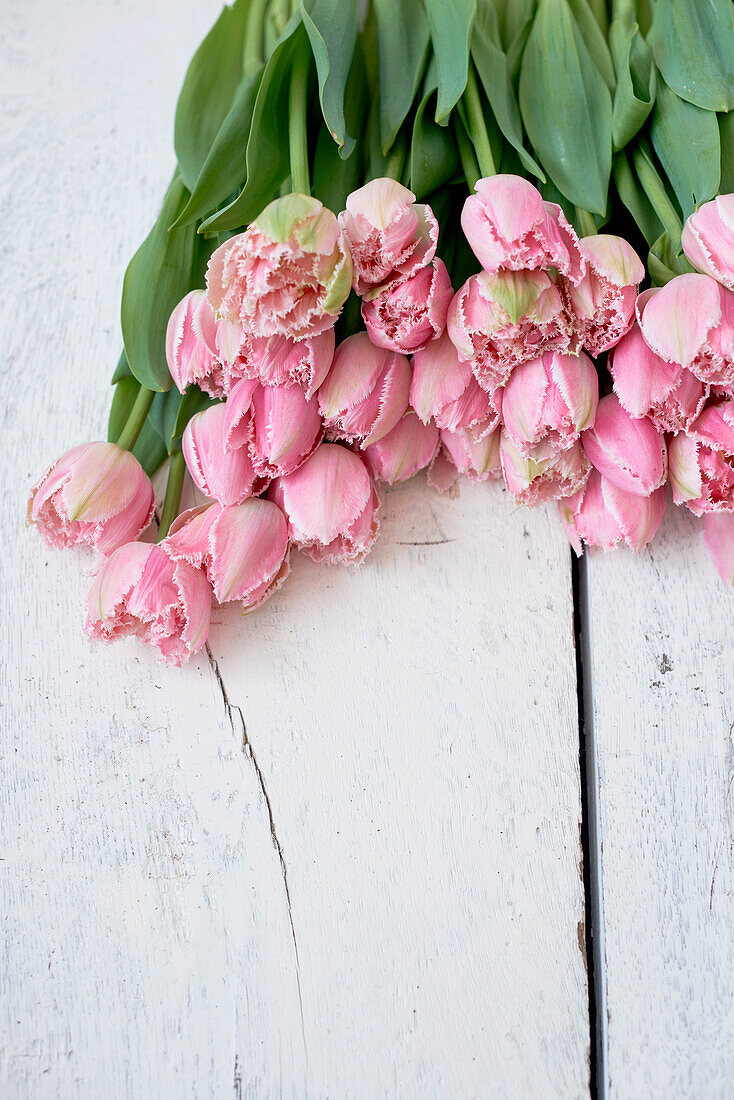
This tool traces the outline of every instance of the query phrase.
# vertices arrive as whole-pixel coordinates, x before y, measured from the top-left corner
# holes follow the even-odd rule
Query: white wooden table
[[[110,393],[106,382],[119,348],[118,304],[125,262],[150,225],[171,169],[172,110],[188,59],[218,10],[218,0],[77,0],[65,5],[35,0],[2,11],[2,515],[2,903],[0,1096],[15,1098],[412,1098],[731,1097],[734,1091],[733,594],[719,585],[686,516],[671,511],[649,553],[587,556],[576,599],[584,673],[580,724],[570,553],[552,510],[517,510],[499,489],[462,484],[459,499],[440,499],[419,480],[387,494],[382,539],[362,568],[328,570],[297,559],[289,584],[256,615],[216,614],[209,654],[182,671],[166,671],[133,643],[95,649],[81,635],[89,557],[45,551],[22,522],[28,486],[57,451],[104,433]],[[593,926],[594,965],[587,958],[587,928]],[[588,837],[585,887],[581,839]]]

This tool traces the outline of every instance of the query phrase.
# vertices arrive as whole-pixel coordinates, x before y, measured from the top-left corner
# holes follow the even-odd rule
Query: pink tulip
[[[502,391],[498,389],[489,394],[480,387],[473,375],[469,362],[461,360],[446,331],[439,338],[413,356],[413,374],[410,391],[410,404],[425,425],[433,418],[438,427],[453,432],[469,429],[474,439],[480,439],[495,429],[499,422],[502,405]]]
[[[470,363],[479,384],[489,392],[505,385],[515,367],[550,350],[572,351],[573,333],[558,290],[549,277],[542,271],[503,271],[492,274],[483,272],[469,278],[452,300],[448,313],[448,332],[461,360]]]
[[[485,435],[480,439],[476,439],[468,429],[464,428],[454,432],[443,429],[440,433],[441,446],[448,455],[457,473],[467,475],[471,480],[482,481],[501,478],[502,472],[500,457],[500,441],[501,431],[497,429]],[[430,481],[435,484],[437,478],[434,467]]]
[[[296,340],[312,337],[332,327],[351,288],[352,266],[349,251],[334,214],[314,198],[297,193],[272,201],[245,232],[228,240],[213,253],[207,269],[207,284],[209,300],[218,317],[240,324],[249,335],[256,337],[286,336]]]
[[[538,459],[552,458],[575,443],[580,433],[593,424],[598,403],[598,379],[594,365],[583,352],[577,356],[554,352],[547,352],[540,357],[529,361],[515,368],[503,393],[502,409],[505,428],[521,454],[532,454]]]
[[[204,495],[226,505],[241,503],[263,487],[246,448],[227,450],[226,422],[229,405],[219,403],[197,414],[188,422],[183,436],[182,447],[187,467],[194,482]]]
[[[435,253],[439,234],[438,224],[429,205],[415,204],[415,195],[396,181],[388,178],[377,178],[350,194],[346,201],[346,210],[340,214],[338,219],[350,248],[353,264],[353,285],[357,294],[361,295],[395,276],[409,277],[431,261]]]
[[[639,296],[637,306],[638,321],[646,343],[660,357],[690,371],[704,383],[723,389],[734,395],[734,293],[721,286],[710,276],[701,274],[684,274],[674,278],[663,287],[649,290]]]
[[[645,275],[644,265],[635,251],[623,238],[607,234],[600,234],[582,238],[579,244],[587,265],[586,274],[577,286],[562,277],[559,283],[564,300],[573,318],[576,331],[582,344],[591,354],[596,355],[614,346],[632,324],[639,285]]]
[[[435,259],[409,278],[393,280],[363,299],[361,312],[368,334],[375,345],[393,351],[406,354],[416,351],[441,335],[445,327],[447,310],[453,294],[448,273],[442,260]]]
[[[407,410],[411,376],[410,364],[405,356],[376,347],[365,333],[358,333],[347,338],[337,349],[331,369],[318,394],[319,406],[328,437],[352,442],[358,441],[363,447],[375,442],[390,432]]]
[[[408,479],[429,465],[435,454],[439,443],[439,432],[434,422],[424,425],[413,411],[409,411],[389,434],[366,448],[363,453],[368,468],[375,480],[386,482],[391,485]]]
[[[37,525],[40,533],[47,545],[58,548],[69,547],[85,543],[106,555],[124,543],[136,539],[153,518],[154,494],[150,480],[135,457],[129,452],[112,443],[94,442],[75,447],[59,458],[33,486],[28,503],[28,521]]]
[[[633,419],[622,407],[616,395],[610,394],[600,400],[593,427],[585,431],[582,436],[583,449],[594,467],[614,485],[634,495],[647,496],[664,484],[667,472],[665,441],[648,418]]]
[[[734,512],[734,399],[719,404],[706,407],[687,432],[679,434],[671,439],[669,446],[670,478],[675,504],[684,504],[696,515],[712,512]]]
[[[334,331],[333,327],[317,335],[300,341],[295,341],[283,336],[275,336],[267,338],[246,338],[241,355],[230,372],[234,382],[244,378],[255,380],[266,386],[286,386],[297,385],[302,388],[307,399],[313,397],[329,371],[333,359],[335,342]]]
[[[290,537],[295,544],[316,561],[331,564],[361,561],[370,550],[378,532],[379,500],[367,470],[360,457],[339,444],[323,443],[296,472],[273,482],[268,497],[280,506],[286,515]]]
[[[646,344],[639,326],[635,323],[615,347],[607,363],[614,382],[614,389],[623,408],[634,418],[648,417],[659,432],[676,432],[687,429],[700,413],[708,396],[709,388],[687,370],[660,358]]]
[[[558,502],[559,512],[570,542],[579,556],[583,551],[582,542],[608,550],[615,548],[622,540],[633,552],[638,552],[652,540],[660,525],[665,507],[665,490],[661,487],[648,496],[635,495],[618,488],[601,475],[596,469],[592,469],[585,487],[574,495]]]
[[[515,175],[502,174],[477,181],[475,195],[469,197],[464,204],[461,220],[462,228],[471,248],[486,272],[495,272],[502,268],[513,270],[554,268],[574,283],[578,283],[585,272],[585,262],[580,250],[577,236],[558,205],[544,201],[540,193],[532,183]]]
[[[236,455],[245,450],[256,475],[267,480],[292,473],[317,447],[324,435],[316,397],[308,401],[299,387],[264,387],[250,380],[243,380],[234,387],[226,404],[223,431],[226,451]]]
[[[591,466],[579,442],[552,458],[540,458],[533,455],[523,455],[516,449],[509,434],[502,428],[500,439],[500,456],[502,471],[508,491],[513,494],[518,503],[529,506],[573,495],[582,489],[589,475]]]
[[[704,541],[710,557],[721,579],[728,585],[734,585],[734,516],[730,513],[707,513],[704,518]]]
[[[87,600],[88,616],[85,629],[91,638],[106,641],[125,636],[138,636],[145,644],[155,646],[164,662],[179,666],[205,645],[210,623],[211,590],[204,573],[183,561],[174,562],[167,552],[164,543],[155,545],[132,542],[121,547],[103,562],[93,581]]]
[[[227,507],[216,504],[191,509],[183,513],[175,520],[165,541],[168,554],[174,561],[185,561],[191,566],[204,570],[219,603],[239,600],[246,611],[257,607],[279,588],[289,572],[289,544],[286,519],[280,508],[270,500],[252,498],[241,504]]]
[[[720,195],[704,204],[687,219],[681,238],[684,252],[691,264],[701,272],[708,274],[730,290],[734,291],[734,194]]]
[[[171,314],[166,332],[166,357],[170,373],[178,389],[183,393],[190,384],[195,384],[213,397],[224,397],[229,385],[229,375],[241,352],[244,336],[241,327],[226,320],[217,320],[204,290],[194,290],[185,296]]]

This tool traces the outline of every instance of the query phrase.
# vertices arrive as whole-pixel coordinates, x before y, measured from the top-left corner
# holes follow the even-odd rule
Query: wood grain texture
[[[217,11],[217,2],[39,3],[4,11],[2,195],[3,199],[2,486],[2,814],[3,944],[0,954],[0,1094],[5,1098],[357,1097],[582,1097],[588,1092],[588,1032],[579,841],[578,745],[568,550],[552,513],[516,511],[497,489],[465,485],[458,500],[436,498],[421,480],[386,496],[382,541],[364,567],[330,571],[298,559],[286,588],[254,616],[217,612],[209,654],[183,671],[166,671],[132,641],[106,649],[89,645],[81,635],[89,555],[49,552],[23,526],[24,497],[51,457],[74,443],[103,435],[110,393],[106,381],[119,349],[119,297],[125,262],[150,225],[170,172],[173,107],[188,59]]]
[[[700,539],[700,524],[671,504],[655,543],[636,558],[624,550],[608,556],[592,552],[588,562],[588,611],[595,751],[598,773],[598,825],[600,833],[605,995],[606,1095],[619,1100],[635,1097],[723,1098],[731,1096],[734,1073],[734,857],[734,703],[730,683],[734,653],[732,593],[717,578]]]

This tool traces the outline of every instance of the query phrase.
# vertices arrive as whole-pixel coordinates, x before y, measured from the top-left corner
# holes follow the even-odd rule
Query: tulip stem
[[[683,226],[682,222],[669,196],[662,180],[652,163],[650,157],[642,147],[638,146],[632,153],[633,165],[639,181],[656,214],[677,249],[679,245]]]
[[[470,60],[468,68],[467,82],[464,98],[467,114],[468,131],[475,151],[479,169],[483,178],[497,174],[492,152],[473,65]]]
[[[153,390],[141,386],[124,427],[117,441],[117,445],[126,450],[132,451],[143,427],[155,395]]]
[[[575,207],[576,219],[581,237],[596,235],[597,231],[596,224],[592,214],[588,211],[577,206]]]
[[[457,119],[457,124],[455,128],[455,134],[463,173],[469,189],[473,191],[479,178],[480,174],[473,147],[461,121]]]
[[[289,142],[291,175],[294,192],[310,195],[310,183],[307,134],[307,94],[310,71],[310,51],[305,50],[298,53],[294,59],[291,78],[289,104]]]
[[[186,468],[184,456],[182,451],[178,451],[171,456],[165,494],[157,541],[162,541],[167,535],[172,524],[178,513],[181,499],[183,484]]]
[[[250,79],[263,64],[264,30],[265,12],[271,0],[253,0],[247,16],[243,56],[243,74],[246,79]]]

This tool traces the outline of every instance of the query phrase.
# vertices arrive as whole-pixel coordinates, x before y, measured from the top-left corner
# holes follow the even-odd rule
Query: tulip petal
[[[710,513],[704,516],[704,541],[710,557],[721,579],[728,585],[734,585],[734,517],[731,513],[723,514]]]

